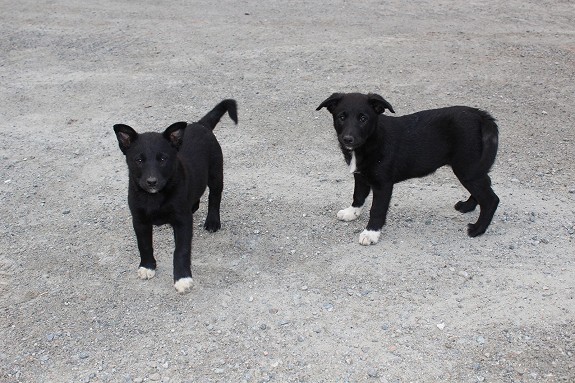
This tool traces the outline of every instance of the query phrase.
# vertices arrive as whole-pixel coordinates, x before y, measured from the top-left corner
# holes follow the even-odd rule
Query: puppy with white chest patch
[[[395,114],[392,106],[380,95],[355,93],[334,93],[319,105],[318,109],[327,108],[331,114],[341,150],[350,170],[354,174],[355,184],[352,206],[337,212],[337,218],[348,222],[359,217],[368,194],[373,191],[373,200],[367,227],[360,235],[359,241],[363,246],[378,243],[382,227],[385,223],[394,184],[408,179],[425,176],[446,165],[450,166],[461,183],[471,194],[469,198],[456,204],[455,209],[463,213],[473,211],[479,204],[480,212],[477,222],[468,225],[468,235],[474,237],[483,234],[491,222],[500,200],[492,189],[488,173],[495,160],[498,144],[498,128],[493,117],[486,112],[472,107],[458,106],[423,111],[399,117],[384,116],[385,109]]]
[[[128,200],[141,259],[137,275],[142,279],[149,279],[155,276],[156,262],[153,252],[152,230],[154,225],[170,224],[173,228],[175,244],[173,259],[174,288],[180,293],[184,293],[192,289],[191,256],[191,247],[193,231],[193,214],[199,207],[200,199],[207,187],[209,188],[208,211],[204,227],[207,231],[214,232],[220,229],[220,208],[223,186],[223,158],[221,148],[213,132],[214,128],[226,111],[232,120],[237,124],[237,109],[235,100],[228,99],[221,102],[198,122],[194,123],[178,122],[171,125],[162,133],[150,132],[139,134],[129,126],[121,124],[113,125],[121,151],[125,154],[129,172]]]

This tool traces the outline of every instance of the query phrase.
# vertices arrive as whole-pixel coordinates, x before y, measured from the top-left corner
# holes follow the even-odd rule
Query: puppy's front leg
[[[155,277],[156,261],[153,255],[153,242],[152,240],[153,230],[152,224],[144,223],[136,217],[133,217],[133,226],[137,238],[137,242],[141,260],[138,271],[138,275],[140,279],[149,279]]]
[[[381,229],[385,223],[386,217],[390,202],[393,188],[393,183],[388,183],[379,188],[373,188],[373,200],[370,212],[370,218],[367,227],[359,236],[359,243],[362,245],[369,245],[377,243],[381,233]]]
[[[338,211],[337,218],[342,221],[351,221],[357,219],[361,215],[365,201],[370,192],[371,188],[370,186],[361,174],[354,173],[354,177],[355,183],[354,188],[353,201],[351,206],[345,209]]]
[[[178,293],[185,293],[191,290],[193,282],[191,271],[191,246],[193,231],[193,223],[190,218],[189,222],[181,223],[173,225],[174,232],[175,246],[173,261],[174,286]]]

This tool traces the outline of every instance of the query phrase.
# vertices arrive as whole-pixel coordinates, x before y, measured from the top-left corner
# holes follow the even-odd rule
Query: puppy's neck
[[[342,147],[342,151],[344,155],[345,160],[348,165],[349,171],[351,173],[356,173],[357,171],[357,158],[356,151],[343,148]]]
[[[354,150],[352,150],[351,153],[351,158],[349,164],[349,172],[351,173],[355,173],[357,170],[357,163],[356,154]]]

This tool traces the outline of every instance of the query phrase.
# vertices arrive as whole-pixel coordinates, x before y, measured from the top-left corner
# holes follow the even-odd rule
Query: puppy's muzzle
[[[160,190],[160,186],[157,178],[155,177],[149,177],[144,180],[140,181],[140,185],[142,189],[143,189],[147,192],[152,194],[156,193]]]
[[[343,135],[338,137],[341,144],[345,147],[350,150],[352,150],[359,146],[359,140],[354,137],[355,136],[349,135]]]

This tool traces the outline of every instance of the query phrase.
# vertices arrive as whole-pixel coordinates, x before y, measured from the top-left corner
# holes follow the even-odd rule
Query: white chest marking
[[[356,164],[356,158],[355,151],[352,151],[352,156],[349,165],[349,171],[350,173],[354,173],[357,169]]]

